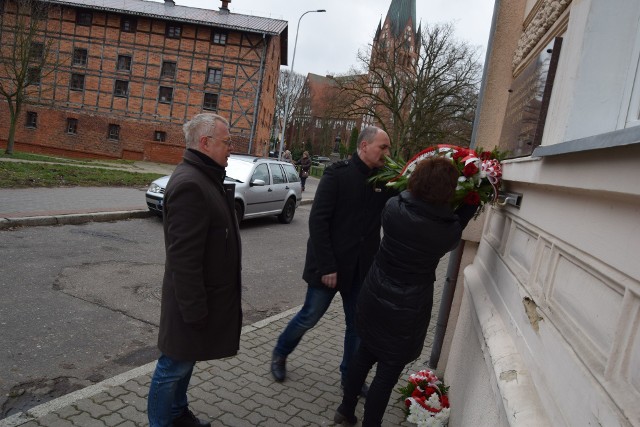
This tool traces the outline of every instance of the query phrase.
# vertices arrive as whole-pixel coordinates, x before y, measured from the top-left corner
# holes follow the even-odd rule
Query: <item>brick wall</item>
[[[120,31],[121,15],[94,10],[91,26],[76,25],[76,8],[56,6],[50,10],[46,26],[46,39],[54,39],[63,62],[61,67],[43,78],[29,105],[24,105],[16,132],[16,149],[75,152],[87,157],[126,158],[175,163],[181,159],[184,148],[182,124],[198,113],[212,111],[204,108],[203,102],[206,93],[218,95],[217,113],[230,120],[236,151],[247,153],[252,140],[251,151],[256,154],[261,147],[256,141],[267,140],[275,106],[275,92],[280,61],[280,38],[236,31],[228,32],[226,45],[211,43],[212,28],[183,23],[181,37],[176,40],[165,36],[167,21],[137,17],[136,33]],[[9,115],[6,102],[0,102],[0,139],[7,140]],[[9,9],[4,15],[0,35],[3,40],[10,38],[12,14]],[[87,64],[72,64],[75,49],[87,49]],[[161,76],[163,62],[176,62],[175,76]],[[127,96],[114,96],[116,80],[128,83]],[[209,69],[220,69],[223,75],[220,82],[206,82]],[[25,126],[27,112],[38,113],[38,126],[33,129]],[[72,74],[83,76],[84,84],[78,91],[70,87]],[[160,101],[160,87],[172,88],[173,99],[168,102]],[[120,125],[119,139],[115,140],[108,137],[109,125]],[[68,134],[67,119],[77,119],[77,134]],[[166,132],[165,142],[154,142],[155,131]],[[130,57],[130,67],[119,69],[118,64],[123,57]]]

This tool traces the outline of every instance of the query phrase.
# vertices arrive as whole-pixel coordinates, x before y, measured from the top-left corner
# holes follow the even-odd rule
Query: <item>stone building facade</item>
[[[457,288],[440,366],[450,387],[451,426],[485,425],[506,426],[640,426],[640,276],[638,226],[640,215],[640,173],[637,165],[640,155],[640,3],[635,0],[620,0],[614,5],[596,0],[496,0],[472,144],[487,147],[500,142],[502,149],[511,149],[517,156],[503,162],[503,202],[488,210],[482,227],[467,232],[462,267],[466,267]],[[527,129],[535,130],[534,139],[527,139]],[[513,126],[521,126],[519,131],[508,133]]]
[[[182,125],[197,113],[215,112],[229,119],[236,152],[263,154],[275,108],[275,94],[280,65],[286,65],[287,21],[231,13],[228,7],[229,1],[223,1],[219,11],[180,6],[169,0],[162,3],[139,0],[45,0],[49,10],[39,38],[52,41],[56,56],[63,59],[55,72],[42,79],[37,94],[25,105],[18,122],[15,147],[19,150],[101,158],[120,158],[175,163],[181,159],[184,143]],[[16,9],[14,0],[4,0],[0,17],[0,37],[4,42],[12,37]],[[8,105],[0,100],[0,144],[7,144]]]

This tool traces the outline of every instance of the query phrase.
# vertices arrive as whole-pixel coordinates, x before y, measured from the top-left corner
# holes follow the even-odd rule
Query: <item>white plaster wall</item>
[[[449,427],[492,426],[501,427],[509,425],[502,407],[499,403],[500,397],[492,384],[491,371],[487,368],[480,343],[477,336],[475,323],[477,322],[472,304],[468,295],[460,291],[461,297],[460,315],[457,319],[457,325],[453,336],[450,353],[446,363],[447,368],[445,381],[450,387],[449,393],[451,408]]]

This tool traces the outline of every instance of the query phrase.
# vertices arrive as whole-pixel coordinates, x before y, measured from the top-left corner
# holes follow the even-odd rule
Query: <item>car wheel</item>
[[[234,206],[235,214],[239,225],[242,220],[243,216],[243,206],[241,202],[237,200],[236,199]]]
[[[292,220],[294,216],[295,212],[295,201],[293,198],[289,198],[285,204],[282,213],[278,215],[278,221],[284,224],[289,224]]]

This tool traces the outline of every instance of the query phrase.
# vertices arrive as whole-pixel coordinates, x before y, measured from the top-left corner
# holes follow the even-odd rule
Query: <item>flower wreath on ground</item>
[[[401,395],[406,407],[407,421],[415,424],[419,427],[442,427],[447,426],[450,412],[449,402],[447,394],[449,388],[430,370],[422,370],[418,372],[410,375],[406,386],[399,389]]]
[[[504,153],[496,149],[489,151],[479,150],[480,154],[471,149],[450,145],[440,144],[435,146],[424,149],[407,162],[386,157],[385,165],[371,180],[375,182],[385,182],[389,186],[401,191],[407,188],[409,177],[420,161],[429,157],[438,156],[444,157],[452,161],[459,173],[458,183],[452,203],[454,210],[463,204],[480,205],[475,217],[481,213],[485,204],[496,202],[501,182],[502,172],[500,161],[504,157]]]

